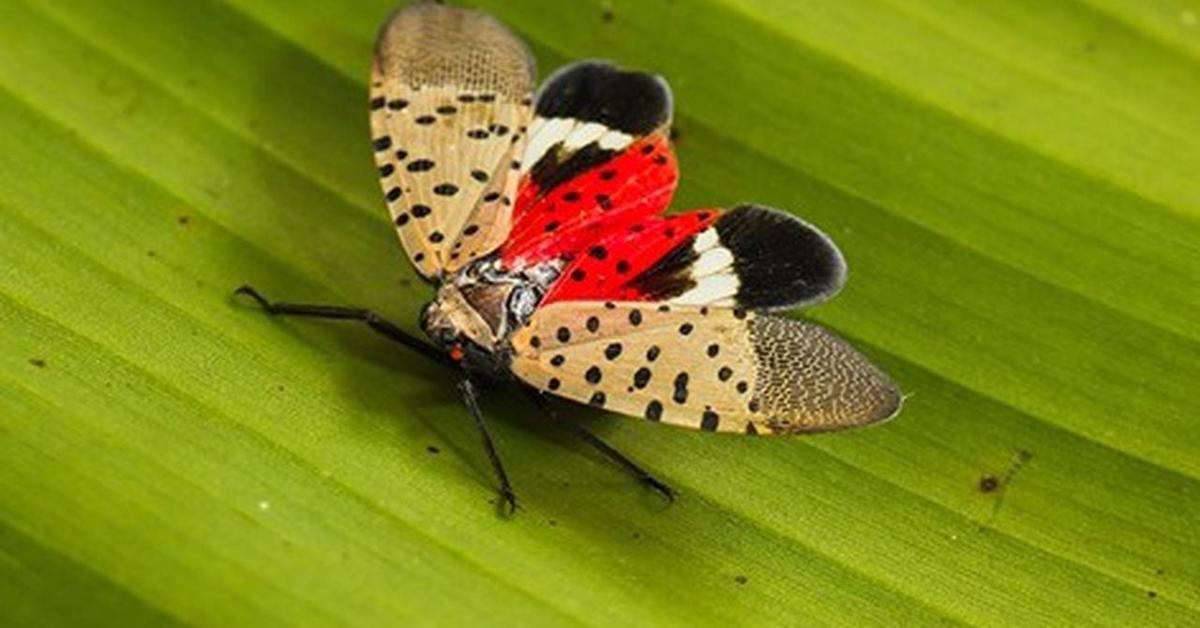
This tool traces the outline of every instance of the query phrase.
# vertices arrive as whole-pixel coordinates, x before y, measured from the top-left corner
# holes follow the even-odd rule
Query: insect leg
[[[495,474],[500,485],[500,494],[507,506],[507,514],[511,516],[518,507],[516,498],[487,428],[477,401],[477,392],[473,383],[469,378],[461,380],[458,387],[469,410],[474,419]]]
[[[638,464],[586,429],[574,422],[559,419],[556,413],[542,394],[533,388],[521,387],[528,397],[556,423],[564,426],[580,439],[592,446],[609,459],[618,465],[627,473],[640,482],[653,489],[669,501],[674,502],[677,492],[668,485],[652,475]]]
[[[434,360],[449,366],[459,367],[448,356],[428,343],[407,332],[368,309],[335,306],[273,302],[269,300],[251,286],[243,285],[236,290],[235,294],[245,295],[254,299],[263,310],[272,315],[291,315],[318,318],[361,321],[378,333],[392,340],[400,343]]]

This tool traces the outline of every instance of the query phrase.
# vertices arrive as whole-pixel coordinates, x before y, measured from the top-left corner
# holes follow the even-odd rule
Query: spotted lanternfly
[[[460,389],[482,435],[509,509],[517,504],[476,404],[476,382],[514,379],[545,408],[544,395],[553,395],[661,423],[719,432],[781,434],[828,431],[879,422],[896,414],[902,399],[893,381],[845,342],[814,324],[767,314],[774,311],[815,304],[836,294],[846,278],[846,264],[833,242],[813,225],[759,204],[664,215],[677,183],[677,167],[669,140],[673,97],[663,78],[590,60],[558,69],[534,94],[535,64],[526,46],[498,21],[485,13],[422,2],[397,11],[384,25],[376,45],[369,102],[373,147],[383,193],[404,249],[420,275],[438,286],[436,298],[421,311],[420,324],[432,346],[367,310],[270,302],[250,287],[240,288],[272,313],[359,320],[391,338],[458,369],[463,375]],[[589,433],[572,428],[631,473],[670,498],[674,491]]]

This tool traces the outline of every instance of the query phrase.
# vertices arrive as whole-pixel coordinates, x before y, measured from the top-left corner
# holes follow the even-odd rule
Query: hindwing
[[[630,227],[598,238],[566,264],[561,278],[547,294],[544,302],[597,299],[636,301],[660,301],[678,305],[702,305],[774,310],[813,304],[835,295],[846,278],[846,266],[840,251],[826,235],[813,226],[779,210],[753,205],[742,205],[726,211],[704,210],[643,220]]]
[[[644,73],[622,71],[607,63],[584,62],[570,65],[551,76],[537,94],[535,117],[529,128],[529,140],[521,160],[521,175],[511,233],[501,252],[506,267],[519,269],[546,261],[572,258],[598,239],[660,214],[668,206],[679,176],[668,137],[671,114],[671,94],[662,78]]]

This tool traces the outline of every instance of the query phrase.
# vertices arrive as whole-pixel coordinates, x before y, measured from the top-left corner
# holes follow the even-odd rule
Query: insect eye
[[[538,296],[532,289],[523,286],[519,286],[511,292],[508,301],[509,312],[521,320],[531,314],[537,304]]]

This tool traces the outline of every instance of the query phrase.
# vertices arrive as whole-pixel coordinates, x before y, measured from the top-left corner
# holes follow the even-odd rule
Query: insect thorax
[[[509,336],[528,321],[549,287],[559,275],[562,265],[559,260],[516,271],[505,269],[494,255],[476,262],[449,276],[440,286],[435,300],[426,306],[421,315],[421,326],[430,337],[444,347],[450,347],[466,340],[488,353],[500,353],[507,345]]]

